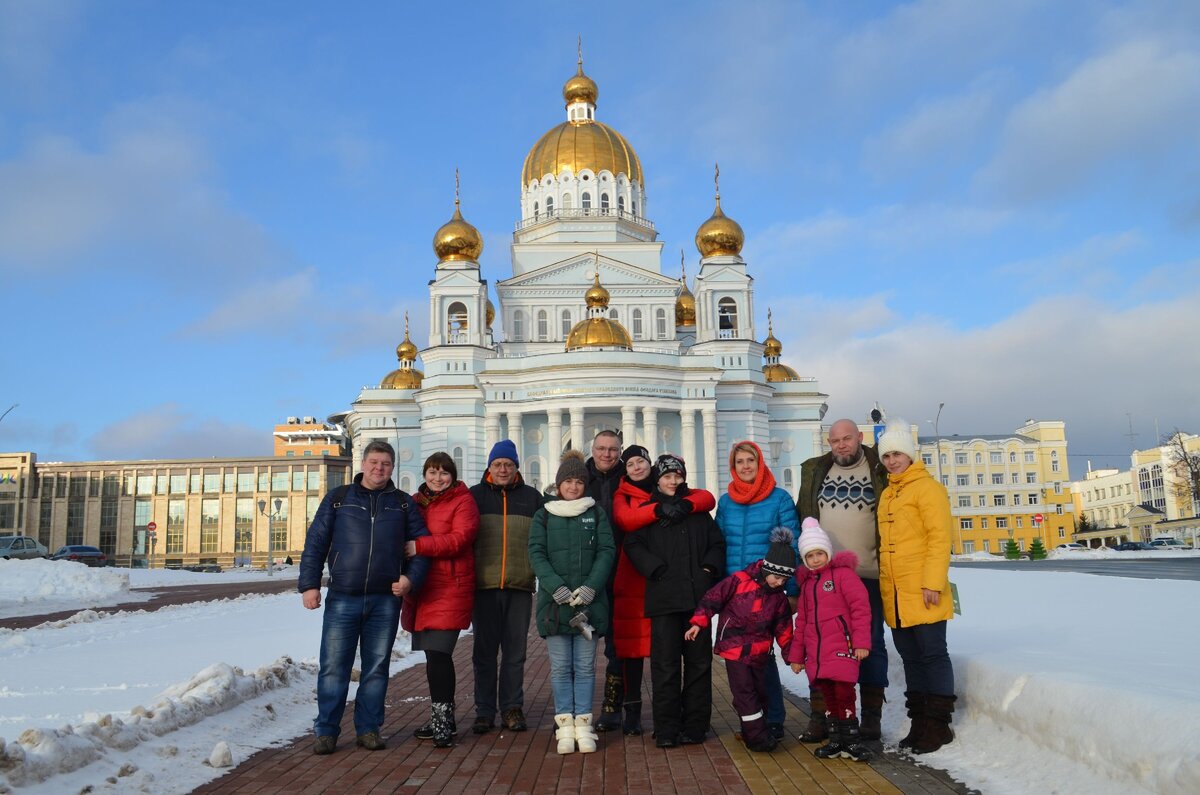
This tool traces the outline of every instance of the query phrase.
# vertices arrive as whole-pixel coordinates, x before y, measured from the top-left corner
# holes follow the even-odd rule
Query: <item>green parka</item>
[[[538,580],[536,611],[537,628],[540,636],[579,633],[568,624],[576,612],[585,612],[591,625],[598,635],[607,631],[610,619],[610,606],[605,587],[617,556],[609,521],[604,511],[589,496],[573,501],[551,500],[535,513],[530,530],[529,545],[529,558]],[[552,594],[562,585],[572,591],[585,585],[593,589],[596,595],[591,605],[577,607],[555,604]],[[555,512],[566,513],[575,511],[575,515],[560,515]]]

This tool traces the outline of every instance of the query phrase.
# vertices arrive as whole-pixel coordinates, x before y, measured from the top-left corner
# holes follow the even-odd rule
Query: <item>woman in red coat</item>
[[[456,463],[448,454],[439,452],[429,457],[424,465],[424,481],[414,498],[429,530],[429,535],[407,542],[405,549],[407,556],[422,555],[430,560],[429,572],[419,593],[404,600],[401,618],[403,628],[412,633],[412,649],[425,651],[427,679],[430,691],[432,713],[430,721],[415,732],[419,739],[433,739],[435,747],[451,747],[456,733],[453,698],[456,682],[452,656],[460,631],[470,627],[475,587],[475,576],[473,547],[479,524],[478,508],[466,485],[458,480]]]
[[[661,511],[664,504],[650,501],[655,485],[650,472],[652,464],[649,451],[640,445],[630,445],[622,454],[626,473],[621,479],[613,500],[613,521],[619,556],[614,580],[612,617],[613,633],[617,655],[622,662],[625,692],[623,733],[629,736],[641,735],[641,697],[644,663],[650,652],[650,621],[644,615],[645,591],[645,578],[637,572],[624,552],[623,540],[626,534],[633,533],[662,518],[655,510]],[[710,512],[716,505],[715,497],[709,491],[697,489],[690,492],[683,502],[691,506],[691,513]]]

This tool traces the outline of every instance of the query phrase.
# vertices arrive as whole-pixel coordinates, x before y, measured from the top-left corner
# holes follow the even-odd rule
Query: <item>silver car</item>
[[[50,554],[47,548],[34,539],[26,536],[0,536],[0,559],[22,559],[45,558]]]

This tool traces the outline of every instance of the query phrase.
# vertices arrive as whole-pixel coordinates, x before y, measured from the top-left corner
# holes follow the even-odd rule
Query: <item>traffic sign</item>
[[[1033,521],[1037,524],[1041,524],[1044,520],[1044,516],[1040,513],[1033,515]]]
[[[155,522],[151,521],[146,525],[147,530],[152,533],[156,530],[157,526]]]

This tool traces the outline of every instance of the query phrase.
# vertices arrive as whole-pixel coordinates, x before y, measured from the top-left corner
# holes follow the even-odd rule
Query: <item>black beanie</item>
[[[789,578],[794,575],[796,567],[796,555],[793,545],[793,534],[787,527],[774,527],[771,532],[769,538],[770,545],[762,566],[762,574],[772,574]]]
[[[640,457],[646,460],[648,464],[653,464],[653,460],[650,455],[649,451],[644,447],[639,445],[634,444],[625,448],[621,456],[622,463],[627,464],[630,458],[635,457]]]
[[[664,475],[670,472],[675,472],[679,474],[686,480],[687,475],[685,461],[680,457],[667,453],[658,457],[653,466],[652,473],[652,478],[656,484]]]

